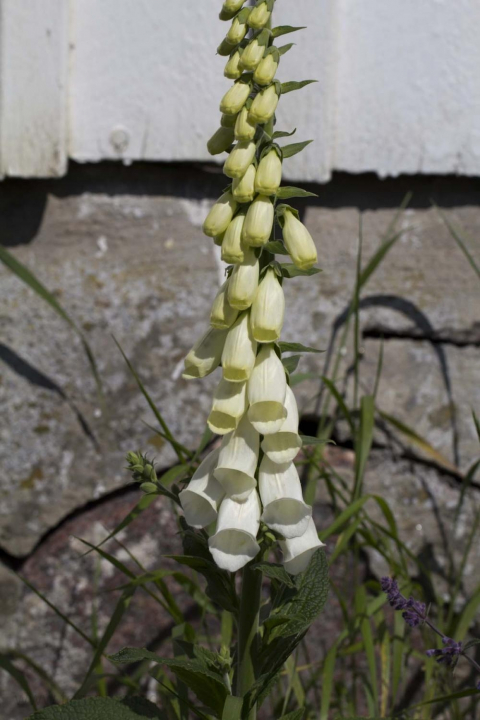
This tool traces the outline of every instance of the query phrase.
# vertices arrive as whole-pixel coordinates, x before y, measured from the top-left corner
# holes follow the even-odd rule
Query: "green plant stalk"
[[[259,625],[259,616],[261,600],[262,578],[262,571],[252,570],[252,563],[244,568],[241,594],[238,629],[238,656],[236,686],[236,694],[243,697],[252,687],[256,679],[256,674],[254,660],[257,634]],[[256,720],[257,713],[255,705],[245,719],[249,720]]]

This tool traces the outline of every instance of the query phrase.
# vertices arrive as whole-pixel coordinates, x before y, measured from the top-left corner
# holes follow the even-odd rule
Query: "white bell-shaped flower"
[[[248,141],[239,141],[233,148],[224,164],[223,170],[225,175],[231,178],[240,178],[244,176],[255,157],[256,146],[254,142],[246,140]]]
[[[317,261],[317,252],[315,244],[308,230],[302,222],[297,218],[295,214],[288,210],[284,213],[283,224],[283,236],[286,248],[290,255],[294,263],[299,269],[306,270],[310,269]]]
[[[243,177],[234,179],[232,185],[232,193],[235,200],[239,203],[245,203],[253,201],[255,195],[255,191],[254,187],[256,174],[256,169],[253,163],[248,169]]]
[[[220,235],[227,230],[230,223],[237,208],[237,203],[230,192],[225,192],[213,206],[203,224],[203,230],[204,234],[210,237],[215,237]]]
[[[267,123],[273,116],[278,105],[279,99],[275,85],[274,84],[267,87],[262,91],[257,94],[252,103],[249,112],[251,122],[255,122],[261,124]]]
[[[258,195],[248,209],[242,235],[244,243],[250,246],[259,247],[265,244],[269,241],[273,226],[274,220],[274,206],[270,198],[262,195]]]
[[[221,287],[216,296],[211,310],[210,321],[211,326],[219,330],[231,328],[238,316],[238,310],[232,308],[228,302],[227,296],[229,283],[228,279]]]
[[[279,155],[275,149],[272,149],[264,155],[260,161],[257,171],[255,181],[255,191],[261,194],[268,196],[276,195],[280,186],[282,178],[282,161]]]
[[[262,86],[270,85],[275,77],[278,66],[278,62],[273,54],[269,53],[261,60],[255,71],[253,78],[255,83]]]
[[[251,306],[254,300],[258,289],[259,275],[259,262],[252,248],[246,247],[244,251],[244,258],[242,262],[235,265],[228,284],[228,301],[230,306],[238,310],[246,310]]]
[[[235,430],[246,411],[247,407],[246,383],[232,383],[227,381],[222,378],[214,393],[213,405],[209,416],[207,422],[212,432],[222,435],[226,434]]]
[[[229,89],[222,99],[220,106],[220,112],[229,115],[236,115],[242,108],[245,104],[251,92],[251,87],[249,83],[245,83],[240,80],[235,82],[233,86]]]
[[[306,569],[313,555],[318,548],[325,545],[319,540],[318,535],[313,519],[311,518],[308,524],[305,532],[302,536],[280,542],[280,546],[284,555],[283,564],[288,573],[293,575],[297,575]]]
[[[267,457],[274,463],[283,464],[291,462],[294,460],[302,446],[302,442],[298,433],[299,419],[298,409],[294,393],[291,388],[287,385],[285,401],[285,407],[287,411],[287,418],[277,433],[265,436],[262,442],[262,449]]]
[[[259,490],[264,509],[262,519],[271,529],[289,539],[301,536],[306,531],[312,511],[311,506],[306,505],[303,499],[302,490],[299,476],[294,464],[279,465],[272,462],[268,457],[264,455],[259,470]]]
[[[216,532],[209,540],[209,548],[215,562],[220,568],[231,572],[235,572],[254,559],[261,549],[256,539],[259,530],[261,509],[258,494],[254,490],[243,504],[227,498],[222,501],[219,513]]]
[[[230,382],[243,382],[249,378],[254,367],[255,363],[257,348],[257,344],[251,333],[248,312],[241,314],[235,323],[230,329],[226,338],[221,360],[223,371],[223,377]]]
[[[253,337],[258,342],[263,343],[276,342],[280,337],[284,321],[285,309],[285,302],[284,293],[276,274],[273,269],[268,269],[261,281],[259,285],[258,290],[252,305],[250,321]]]
[[[258,38],[253,38],[243,51],[240,61],[240,65],[243,70],[253,72],[256,68],[264,56],[265,52],[265,44],[261,43]]]
[[[239,212],[233,219],[223,237],[221,252],[221,257],[224,262],[234,264],[242,262],[244,261],[245,247],[242,243],[242,233],[245,220],[245,216],[244,212]]]
[[[220,449],[218,448],[209,454],[203,461],[193,476],[188,485],[179,495],[183,510],[188,524],[193,527],[199,529],[206,527],[216,520],[219,507],[225,493],[224,489],[215,478],[213,473],[217,465]]]
[[[239,50],[236,50],[230,57],[226,64],[224,71],[224,76],[230,79],[235,80],[241,77],[242,73],[242,70],[240,66],[240,60],[241,54]]]
[[[226,37],[226,41],[232,45],[236,45],[240,43],[243,39],[248,31],[247,19],[248,15],[245,12],[245,18],[243,12],[234,18],[232,24],[227,33]]]
[[[259,450],[259,436],[245,415],[234,432],[224,436],[221,447],[217,467],[214,473],[215,477],[222,485],[228,497],[238,502],[244,502],[256,486],[255,472],[257,465]]]
[[[238,141],[250,141],[254,139],[256,133],[257,125],[250,122],[247,106],[245,106],[238,115],[236,120],[234,132],[235,139]]]
[[[276,353],[273,344],[264,344],[256,357],[255,365],[247,385],[247,391],[249,404],[248,417],[253,426],[260,434],[267,435],[278,432],[284,423],[287,416],[285,405],[286,390],[287,386],[284,366]]]
[[[249,16],[248,21],[249,26],[253,29],[257,30],[266,27],[271,16],[271,11],[269,10],[266,2],[263,2],[253,8]]]
[[[214,371],[220,363],[228,331],[210,328],[195,344],[184,360],[185,370],[182,376],[185,379],[203,378]]]

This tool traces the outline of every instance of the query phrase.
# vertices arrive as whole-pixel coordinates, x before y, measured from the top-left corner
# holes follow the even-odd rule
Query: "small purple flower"
[[[438,663],[443,663],[450,665],[456,656],[462,655],[462,643],[447,637],[443,637],[442,641],[445,647],[440,649],[436,649],[428,650],[426,653],[428,657],[436,657]]]
[[[405,610],[402,616],[410,627],[415,627],[426,619],[426,604],[416,600],[412,596],[408,599],[403,596],[400,591],[397,583],[393,578],[385,577],[381,579],[382,590],[387,594],[390,605],[396,610]]]

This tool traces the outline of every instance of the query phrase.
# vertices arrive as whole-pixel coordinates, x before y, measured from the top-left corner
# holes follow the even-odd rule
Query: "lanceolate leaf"
[[[272,34],[273,38],[276,38],[286,34],[289,34],[306,28],[306,26],[299,27],[285,26],[278,26],[272,30]]]
[[[304,447],[311,446],[319,446],[324,445],[328,442],[327,441],[319,439],[319,438],[312,436],[299,435],[302,441]]]
[[[288,199],[298,197],[298,198],[313,197],[318,197],[318,195],[310,192],[303,189],[291,186],[285,186],[281,187],[277,193],[277,199]]]
[[[273,133],[272,140],[278,139],[280,138],[289,137],[293,136],[296,132],[296,127],[294,130],[290,132],[282,131],[277,131]]]
[[[299,90],[308,85],[319,81],[315,80],[306,80],[304,81],[291,81],[281,84],[282,94],[286,94],[293,91]]]
[[[273,254],[277,254],[288,255],[288,252],[285,247],[281,241],[270,241],[264,245],[262,249]]]
[[[287,358],[282,358],[282,362],[286,370],[289,374],[293,373],[297,369],[299,362],[301,358],[301,355],[294,355]]]
[[[281,56],[285,54],[296,44],[292,43],[289,43],[291,44],[287,44],[278,48],[277,48],[280,55]]]
[[[282,565],[265,562],[260,562],[252,566],[252,569],[260,571],[267,577],[271,579],[277,580],[284,584],[288,587],[293,588],[295,587],[295,583]]]
[[[123,700],[97,697],[79,700],[74,700],[62,705],[52,706],[33,714],[28,720],[142,720],[146,719],[161,720],[167,720],[166,714],[149,701],[143,698],[133,697],[124,698]]]
[[[120,664],[138,662],[144,660],[150,660],[155,663],[169,668],[195,693],[199,700],[221,717],[226,698],[229,693],[220,675],[208,670],[201,661],[181,658],[167,658],[159,656],[145,649],[125,648],[109,658],[114,663]]]
[[[303,142],[293,143],[285,146],[281,148],[284,159],[291,157],[299,153],[304,150],[307,146],[313,142],[313,140],[308,140]]]
[[[289,352],[312,353],[320,353],[324,352],[324,351],[304,345],[300,343],[280,342],[279,345],[281,352]]]
[[[294,278],[300,276],[311,276],[322,272],[322,270],[318,268],[314,267],[307,270],[302,270],[298,268],[293,264],[282,264],[280,265],[283,277],[288,278]]]

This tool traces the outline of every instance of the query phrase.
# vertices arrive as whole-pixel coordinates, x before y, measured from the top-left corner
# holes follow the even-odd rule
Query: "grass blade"
[[[475,261],[472,255],[466,245],[464,240],[452,224],[445,214],[439,207],[434,204],[435,208],[447,227],[451,235],[464,254],[468,261],[470,265],[480,280],[480,268]]]
[[[360,422],[356,439],[355,440],[355,481],[353,497],[355,500],[360,496],[365,468],[370,451],[373,439],[374,419],[374,411],[375,409],[373,397],[369,395],[362,397],[360,405]]]
[[[9,674],[22,689],[25,692],[34,711],[37,710],[36,702],[24,673],[16,667],[10,660],[8,656],[2,653],[0,656],[0,668]]]
[[[103,391],[102,384],[97,365],[93,352],[84,335],[75,322],[67,313],[55,297],[36,277],[29,269],[18,260],[4,247],[0,245],[0,259],[9,270],[20,280],[32,290],[54,310],[72,329],[80,339],[94,377],[98,393],[103,402]]]
[[[129,606],[136,589],[135,587],[131,587],[123,592],[116,606],[112,616],[102,637],[99,643],[86,675],[80,688],[75,694],[73,699],[83,698],[88,691],[91,683],[93,673],[96,669],[105,650]]]
[[[161,426],[165,434],[166,438],[172,447],[181,463],[185,463],[185,459],[174,438],[167,424],[151,398],[143,384],[140,378],[129,359],[114,336],[114,340],[139,388],[146,400],[157,420]]]

